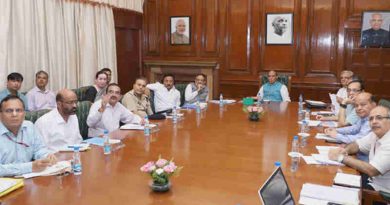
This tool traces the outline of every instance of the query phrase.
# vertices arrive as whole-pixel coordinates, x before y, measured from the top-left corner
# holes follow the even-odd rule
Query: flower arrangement
[[[246,106],[243,110],[249,114],[249,120],[254,121],[258,121],[261,115],[262,116],[264,113],[264,109],[262,107],[252,106]]]
[[[176,166],[172,159],[168,161],[168,160],[164,159],[159,156],[159,158],[156,162],[152,161],[149,162],[144,165],[140,168],[141,171],[147,173],[152,177],[153,183],[155,185],[165,185],[169,183],[169,177],[174,175],[178,175],[182,168],[183,167],[180,167]]]

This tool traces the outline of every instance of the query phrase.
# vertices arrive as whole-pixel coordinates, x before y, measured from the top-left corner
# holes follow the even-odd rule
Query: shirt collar
[[[59,112],[58,109],[59,108],[55,108],[51,111],[54,113],[54,119],[57,124],[65,124],[67,123]],[[70,115],[68,119],[68,123],[70,119],[73,115]]]
[[[388,131],[387,132],[382,138],[381,138],[376,141],[379,142],[381,144],[385,143],[386,141],[390,140],[390,130]]]
[[[36,86],[33,88],[35,92],[44,93],[42,94],[46,94],[50,91],[49,90],[45,88],[45,90],[43,91],[41,90]]]
[[[0,122],[0,136],[2,136],[7,133],[8,133],[12,132],[8,130],[2,122]],[[27,127],[27,123],[26,125],[25,121],[23,121],[21,126],[19,130],[20,131],[21,129],[25,129]]]

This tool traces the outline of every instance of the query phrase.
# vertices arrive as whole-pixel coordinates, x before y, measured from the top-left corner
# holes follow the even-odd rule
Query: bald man
[[[374,13],[371,15],[370,24],[371,28],[363,31],[362,34],[362,42],[361,46],[384,46],[386,47],[390,46],[389,33],[390,32],[386,30],[381,28],[383,23],[383,19],[382,14],[378,13]]]
[[[186,24],[184,20],[185,19],[178,19],[175,25],[176,31],[171,34],[171,44],[189,44],[189,37],[185,35],[186,28]]]
[[[72,91],[68,89],[64,89],[59,91],[56,97],[57,108],[44,115],[37,120],[35,124],[36,127],[39,131],[47,147],[52,151],[57,151],[70,145],[80,143],[82,140],[79,130],[78,118],[75,114],[78,100],[76,94]]]
[[[370,183],[367,184],[367,181],[363,181],[363,187],[366,188],[381,191],[390,192],[390,115],[390,111],[388,107],[378,106],[371,111],[368,118],[372,131],[369,135],[355,141],[344,148],[333,149],[329,151],[329,159],[341,162],[357,170],[362,173],[371,177]],[[366,162],[347,155],[355,154],[359,151],[369,155],[369,161]]]

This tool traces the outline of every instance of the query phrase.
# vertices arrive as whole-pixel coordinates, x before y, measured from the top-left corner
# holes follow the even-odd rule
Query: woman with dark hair
[[[85,100],[92,102],[92,103],[100,99],[105,93],[106,92],[105,89],[107,85],[107,81],[108,77],[106,73],[104,71],[100,71],[96,73],[95,78],[95,84],[89,88],[87,90],[85,96]]]

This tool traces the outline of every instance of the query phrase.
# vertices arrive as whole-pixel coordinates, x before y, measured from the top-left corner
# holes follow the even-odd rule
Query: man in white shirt
[[[36,86],[32,89],[26,94],[28,101],[29,110],[32,111],[46,109],[52,109],[56,107],[56,99],[55,94],[52,90],[46,89],[46,87],[48,83],[48,77],[49,77],[47,72],[41,70],[36,73]]]
[[[372,131],[366,136],[350,144],[345,148],[340,148],[329,150],[329,159],[341,162],[349,166],[358,170],[358,171],[367,175],[372,179],[366,188],[373,189],[377,191],[381,191],[390,192],[390,109],[382,106],[378,106],[370,112],[369,120]],[[365,162],[348,156],[348,154],[354,154],[358,152],[359,151],[369,154],[369,162]]]
[[[80,143],[82,140],[79,130],[79,125],[77,116],[75,115],[78,101],[75,93],[71,90],[67,89],[64,89],[59,91],[56,97],[57,108],[44,115],[37,120],[35,124],[36,127],[40,132],[44,142],[51,151],[58,151],[63,148],[69,145]]]
[[[354,75],[352,71],[348,70],[345,70],[341,72],[340,77],[340,81],[342,86],[338,91],[336,95],[337,101],[340,105],[344,99],[348,97],[347,88],[348,84],[351,82],[353,75]]]
[[[159,112],[171,109],[175,106],[178,107],[180,106],[180,93],[174,86],[174,82],[175,80],[173,75],[171,74],[165,74],[163,77],[163,84],[162,84],[158,82],[153,84],[149,84],[148,83],[147,88],[154,91],[154,98],[155,112]]]
[[[204,74],[197,74],[195,78],[195,82],[189,83],[186,88],[185,91],[185,103],[187,104],[191,104],[197,102],[197,101],[202,102],[207,102],[208,100],[208,96],[209,92],[208,88],[206,84],[206,75]]]
[[[96,137],[103,134],[104,130],[113,131],[119,128],[120,122],[127,123],[142,124],[143,120],[139,116],[134,114],[125,107],[118,101],[122,98],[121,90],[118,84],[112,83],[108,85],[106,93],[101,99],[97,101],[92,105],[87,119],[87,123],[89,127],[88,134],[89,137]]]

